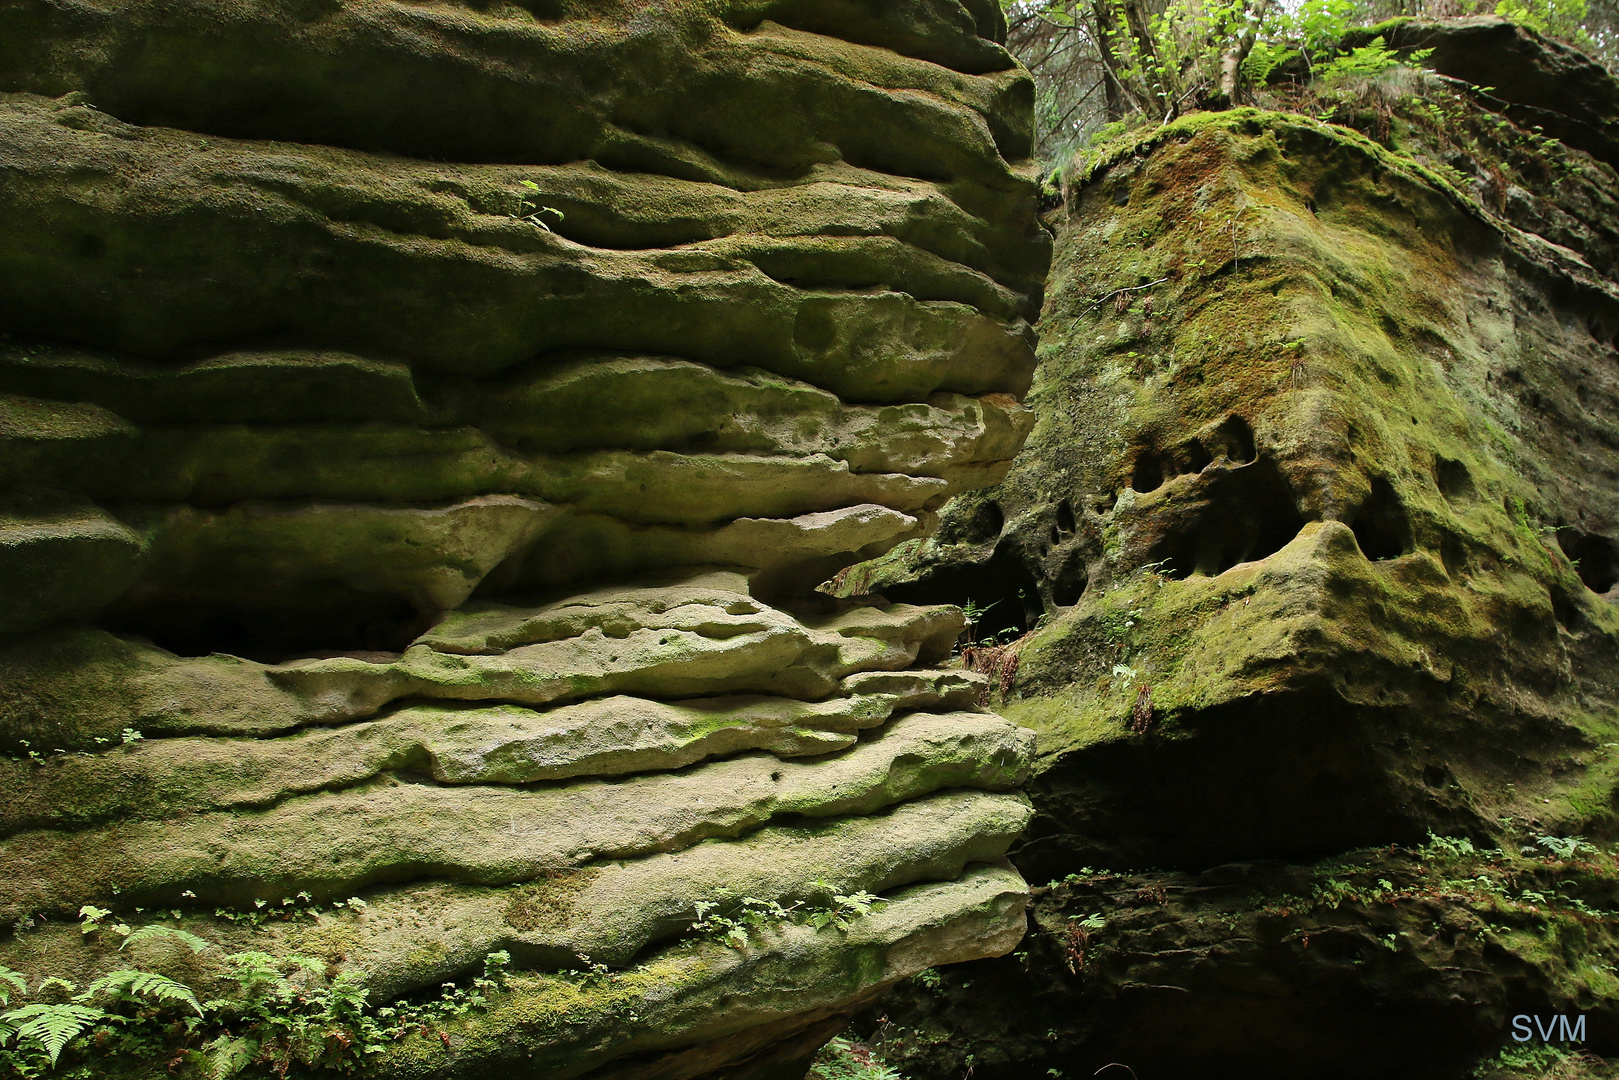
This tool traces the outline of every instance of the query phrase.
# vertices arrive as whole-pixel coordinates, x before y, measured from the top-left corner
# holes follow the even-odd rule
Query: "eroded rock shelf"
[[[0,9],[0,523],[0,823],[0,964],[83,983],[130,960],[113,932],[77,925],[84,905],[200,934],[212,947],[194,956],[143,943],[134,960],[208,991],[229,951],[317,958],[327,981],[360,971],[376,1003],[467,978],[500,949],[515,969],[491,1006],[372,1053],[367,1068],[386,1076],[749,1076],[811,1055],[852,1010],[918,969],[1008,951],[1023,934],[1026,887],[1002,857],[1026,823],[1031,734],[982,709],[983,678],[941,667],[964,624],[955,609],[833,600],[810,590],[836,570],[928,532],[948,497],[1002,479],[1034,421],[1024,405],[1050,242],[1037,219],[1029,78],[1005,51],[995,3],[746,3],[24,2]],[[869,891],[888,901],[832,926],[760,925],[740,948],[692,932],[703,911],[757,898],[791,906]],[[95,1067],[144,1077],[148,1063],[102,1058]],[[289,905],[319,910],[299,920],[253,917]],[[218,1065],[183,1047],[174,1069]]]

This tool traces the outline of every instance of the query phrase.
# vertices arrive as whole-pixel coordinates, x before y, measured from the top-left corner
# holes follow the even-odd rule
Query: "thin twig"
[[[1132,292],[1150,288],[1168,281],[1167,277],[1140,286],[1116,289],[1092,302],[1085,310],[1099,305],[1107,300],[1124,293]]]

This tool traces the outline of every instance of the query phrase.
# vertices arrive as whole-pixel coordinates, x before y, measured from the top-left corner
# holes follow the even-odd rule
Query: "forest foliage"
[[[1619,63],[1619,0],[1025,0],[1003,0],[1009,24],[1009,46],[1036,78],[1038,155],[1053,166],[1096,139],[1141,123],[1164,122],[1188,111],[1248,104],[1275,83],[1299,85],[1374,72],[1400,61],[1377,42],[1347,52],[1339,49],[1345,31],[1397,17],[1496,14],[1582,49],[1612,69]]]

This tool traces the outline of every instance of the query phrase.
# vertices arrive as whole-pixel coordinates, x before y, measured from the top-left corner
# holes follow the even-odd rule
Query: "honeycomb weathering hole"
[[[1148,562],[1162,562],[1164,575],[1181,580],[1195,573],[1215,576],[1241,563],[1266,558],[1283,547],[1303,529],[1304,521],[1287,480],[1273,461],[1259,460],[1240,468],[1221,470],[1207,476],[1201,499],[1177,528],[1167,532],[1149,550]]]
[[[1411,526],[1404,507],[1390,483],[1382,477],[1373,477],[1371,492],[1355,513],[1349,524],[1361,551],[1370,561],[1381,561],[1396,558],[1409,553],[1413,550]]]
[[[981,612],[970,631],[977,640],[1007,634],[1020,634],[1034,627],[1044,610],[1037,579],[1012,543],[1002,542],[984,562],[939,566],[910,582],[882,587],[882,595],[891,602],[924,605],[941,604],[972,605]]]
[[[1240,416],[1232,415],[1225,420],[1217,430],[1216,436],[1228,459],[1234,463],[1248,463],[1257,459],[1257,449],[1254,434],[1249,424]]]
[[[1154,452],[1144,450],[1136,460],[1132,473],[1131,488],[1140,493],[1148,493],[1162,486],[1166,479],[1166,472],[1162,462]]]
[[[941,542],[963,542],[973,544],[985,543],[999,537],[1005,526],[1004,510],[993,500],[985,500],[961,516],[948,516],[941,524],[938,535]]]
[[[1056,507],[1056,526],[1060,532],[1071,534],[1077,530],[1077,521],[1071,504],[1068,499],[1062,499]]]
[[[1587,588],[1599,594],[1606,594],[1619,585],[1619,541],[1599,534],[1589,533],[1570,527],[1557,529],[1556,538],[1559,546],[1574,565],[1580,578]]]
[[[1470,499],[1475,496],[1476,491],[1471,474],[1465,464],[1442,457],[1436,457],[1434,469],[1435,480],[1441,492],[1446,498],[1454,501]]]
[[[1077,548],[1068,552],[1057,570],[1050,578],[1051,600],[1056,607],[1070,607],[1078,603],[1083,596],[1088,585],[1088,570],[1083,552]]]

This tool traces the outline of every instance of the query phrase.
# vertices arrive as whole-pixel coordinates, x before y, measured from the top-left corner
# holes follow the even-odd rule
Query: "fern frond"
[[[107,1015],[102,1009],[78,1004],[31,1004],[0,1015],[0,1021],[14,1026],[18,1041],[30,1040],[37,1043],[47,1052],[53,1068],[57,1063],[60,1053],[71,1040],[91,1027]]]
[[[220,1080],[230,1080],[249,1066],[258,1055],[261,1044],[257,1039],[220,1035],[203,1046],[203,1052],[208,1055],[214,1076]]]
[[[210,943],[199,936],[177,928],[155,924],[150,924],[135,930],[128,935],[120,947],[122,949],[136,942],[157,938],[168,937],[187,945],[193,952],[201,953],[210,947]]]
[[[293,954],[282,958],[283,964],[319,977],[324,977],[329,965],[326,961],[297,954]]]
[[[26,996],[27,990],[27,979],[24,974],[13,970],[4,965],[0,965],[0,1006],[9,1004],[10,992],[7,985],[14,987],[19,994]]]
[[[134,970],[124,970],[110,973],[95,980],[76,1000],[85,1001],[100,993],[108,993],[117,996],[137,996],[160,1002],[183,1002],[201,1015],[202,1009],[193,991],[189,986],[159,974]]]

